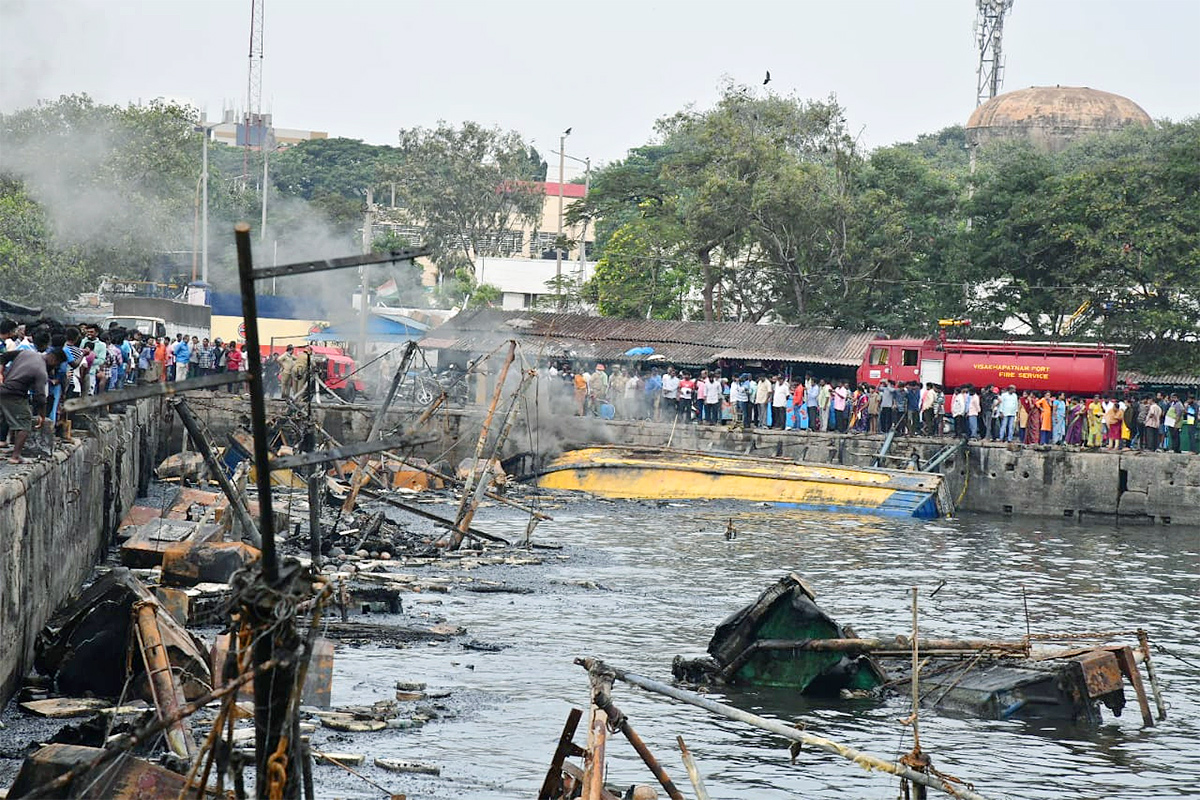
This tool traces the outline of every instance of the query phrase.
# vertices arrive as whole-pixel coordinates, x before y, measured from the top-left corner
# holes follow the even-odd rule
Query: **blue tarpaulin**
[[[655,351],[653,347],[643,346],[629,349],[624,354],[625,356],[630,357],[645,356],[652,355]]]
[[[401,342],[420,339],[426,332],[423,328],[393,320],[373,315],[368,318],[367,337],[370,341]],[[309,342],[329,341],[350,342],[358,340],[360,335],[360,325],[358,321],[350,321],[334,325],[318,333],[312,333],[307,337]]]

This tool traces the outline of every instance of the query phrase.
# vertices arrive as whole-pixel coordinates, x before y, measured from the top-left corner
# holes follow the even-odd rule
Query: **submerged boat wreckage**
[[[780,579],[753,602],[719,624],[708,646],[709,657],[696,659],[676,658],[671,668],[676,679],[687,683],[782,687],[814,696],[850,699],[879,696],[912,682],[912,653],[919,654],[920,704],[943,712],[995,719],[1022,718],[1053,719],[1082,724],[1099,724],[1102,705],[1119,717],[1126,704],[1125,685],[1132,687],[1144,725],[1155,725],[1139,665],[1145,668],[1160,720],[1167,716],[1150,656],[1149,637],[1145,631],[1028,635],[1012,640],[914,638],[900,635],[890,639],[859,638],[851,628],[837,624],[816,604],[814,589],[794,572]],[[1135,644],[1109,643],[1124,637],[1134,638]]]
[[[993,719],[1055,719],[1077,724],[1095,724],[1101,721],[1100,705],[1119,716],[1126,704],[1125,683],[1131,685],[1144,726],[1156,725],[1139,667],[1145,669],[1159,721],[1167,718],[1145,631],[1026,635],[1016,640],[948,639],[919,638],[917,589],[912,589],[913,635],[882,639],[861,638],[848,626],[840,625],[815,603],[815,590],[797,574],[789,573],[718,625],[703,659],[676,657],[671,665],[676,684],[666,684],[592,658],[575,659],[588,673],[592,700],[584,747],[573,742],[584,711],[572,708],[539,795],[539,800],[603,800],[659,796],[654,785],[615,784],[604,765],[612,734],[620,733],[630,743],[668,798],[682,800],[684,796],[613,699],[614,685],[619,681],[787,739],[793,764],[804,747],[842,757],[865,769],[899,777],[901,798],[926,798],[929,788],[960,799],[981,800],[985,796],[966,781],[938,770],[921,744],[919,721],[921,708]],[[764,717],[708,698],[706,688],[716,685],[789,688],[805,695],[859,702],[894,695],[909,695],[912,714],[899,722],[912,730],[913,750],[893,760],[867,753],[806,731],[803,726]],[[681,735],[675,740],[696,798],[708,798],[701,774]],[[1124,637],[1135,637],[1137,645],[1111,643]],[[569,759],[582,758],[582,767]]]

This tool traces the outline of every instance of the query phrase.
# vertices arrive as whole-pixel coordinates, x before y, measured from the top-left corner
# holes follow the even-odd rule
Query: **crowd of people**
[[[247,364],[243,344],[194,336],[154,337],[117,327],[104,330],[93,324],[67,326],[45,323],[30,330],[10,319],[0,320],[0,457],[15,465],[49,455],[54,445],[56,424],[61,421],[61,405],[67,399],[107,393],[138,383],[181,381],[215,374],[244,372]],[[271,353],[263,365],[264,384],[268,395],[289,398],[300,395],[311,356],[306,347],[298,350],[289,344],[282,354]],[[246,384],[232,381],[223,390],[239,394]],[[41,440],[30,444],[29,436],[36,432]]]
[[[1063,393],[1018,391],[1015,386],[957,387],[950,390],[933,383],[881,381],[878,385],[806,376],[804,380],[793,380],[790,376],[742,373],[726,377],[716,371],[653,367],[645,371],[618,365],[575,370],[567,363],[552,363],[545,371],[555,387],[559,408],[569,407],[574,415],[676,422],[695,424],[855,433],[889,433],[904,436],[955,436],[972,439],[1032,444],[1200,453],[1200,433],[1197,428],[1200,404],[1196,396],[1164,393],[1074,396]]]

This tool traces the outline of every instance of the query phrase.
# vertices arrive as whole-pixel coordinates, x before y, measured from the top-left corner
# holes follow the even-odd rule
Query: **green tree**
[[[384,170],[385,180],[394,181],[406,221],[422,228],[423,244],[430,247],[444,283],[464,269],[473,275],[476,257],[509,256],[514,235],[525,227],[532,227],[540,217],[543,200],[542,188],[533,182],[539,174],[529,147],[518,134],[467,122],[458,129],[443,123],[434,129],[417,128],[402,130],[399,136],[400,163]]]
[[[598,260],[595,273],[583,290],[584,294],[594,298],[600,313],[606,316],[633,318],[681,319],[688,292],[692,287],[696,264],[687,260],[686,242],[680,236],[681,230],[662,217],[648,215],[630,221],[612,234],[602,256]]]
[[[123,107],[99,105],[85,95],[73,95],[0,116],[0,174],[6,177],[2,190],[12,199],[8,209],[20,216],[26,209],[22,195],[35,201],[42,209],[42,237],[19,240],[19,246],[29,246],[52,276],[45,290],[51,296],[69,297],[95,286],[100,276],[155,277],[164,256],[181,253],[190,262],[198,194],[200,135],[192,130],[198,114],[192,109],[161,101]]]

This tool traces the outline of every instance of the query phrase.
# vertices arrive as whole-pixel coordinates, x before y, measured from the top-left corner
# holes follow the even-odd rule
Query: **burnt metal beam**
[[[62,404],[63,413],[69,413],[103,407],[152,397],[169,396],[185,392],[218,387],[234,383],[247,382],[251,379],[243,373],[223,373],[175,382],[156,382],[90,396],[71,399]]]
[[[412,504],[403,502],[385,494],[364,487],[361,491],[363,495],[442,525],[451,529],[455,528],[455,521],[440,516]],[[511,544],[507,539],[485,532],[474,527],[468,527],[466,530],[467,534],[492,542],[506,544]]]
[[[425,436],[402,436],[347,445],[277,458],[271,461],[270,470],[291,469],[334,461],[345,460],[353,457],[429,443],[437,440],[437,435],[430,434]]]
[[[251,280],[259,280],[297,275],[315,272],[351,268],[384,263],[393,263],[401,261],[410,261],[420,257],[430,256],[431,250],[427,247],[417,247],[391,251],[387,253],[373,253],[334,259],[325,259],[266,267],[253,270]]]

